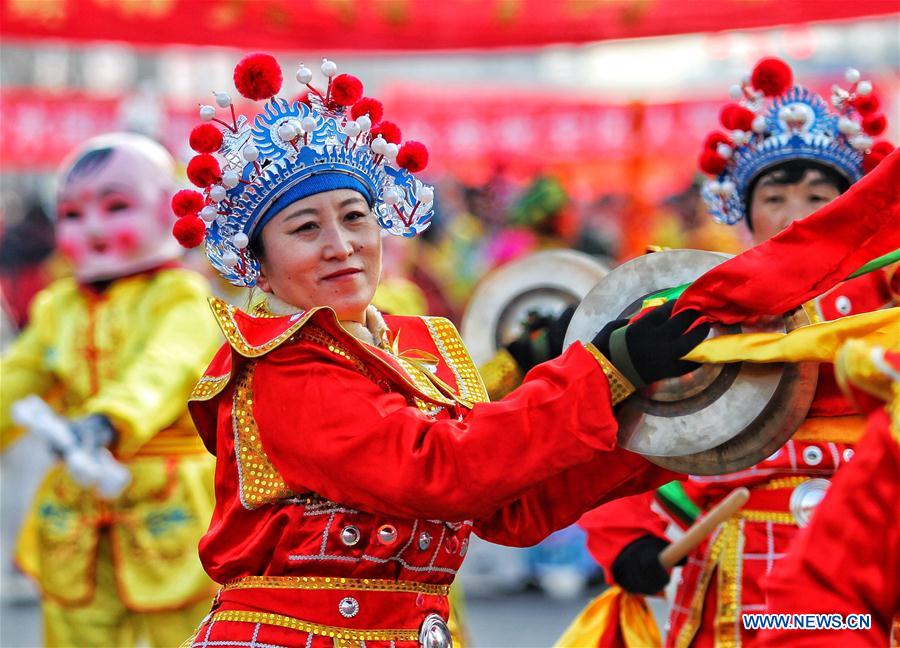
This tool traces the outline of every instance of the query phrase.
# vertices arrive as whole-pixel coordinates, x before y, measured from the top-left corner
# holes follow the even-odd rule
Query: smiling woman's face
[[[307,197],[291,204],[273,217],[264,227],[260,236],[262,247],[260,276],[257,285],[264,291],[300,309],[327,306],[335,310],[339,319],[364,322],[366,308],[372,300],[381,273],[381,229],[362,195],[350,189],[338,189]]]

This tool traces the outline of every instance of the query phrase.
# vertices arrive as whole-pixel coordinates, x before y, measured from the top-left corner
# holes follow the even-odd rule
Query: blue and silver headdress
[[[427,165],[428,152],[421,143],[409,141],[400,146],[400,128],[381,119],[383,110],[379,101],[362,96],[362,82],[347,74],[336,75],[336,64],[326,59],[321,68],[328,81],[327,91],[321,92],[311,85],[312,72],[301,64],[295,78],[310,89],[306,99],[290,101],[275,96],[281,86],[281,69],[270,55],[254,54],[245,57],[235,69],[235,84],[241,94],[252,100],[267,100],[262,111],[249,120],[236,114],[228,93],[214,93],[219,108],[231,109],[231,123],[216,118],[215,106],[201,105],[200,115],[204,122],[191,133],[191,145],[199,154],[187,165],[188,178],[204,192],[180,191],[172,202],[178,218],[173,234],[188,248],[205,241],[207,256],[214,267],[232,284],[245,287],[254,286],[259,274],[259,262],[247,247],[271,217],[289,204],[305,196],[332,189],[351,188],[365,195],[382,228],[392,235],[412,237],[428,228],[433,211],[433,190],[413,176]]]
[[[761,60],[752,73],[739,85],[732,86],[731,95],[736,102],[725,106],[720,115],[722,124],[729,132],[715,131],[707,137],[699,162],[700,169],[716,177],[704,184],[701,194],[712,216],[719,222],[733,224],[745,218],[745,207],[752,182],[769,169],[790,160],[810,160],[833,169],[853,184],[872,168],[893,148],[886,142],[873,142],[873,137],[883,132],[886,125],[884,116],[877,113],[878,101],[872,94],[872,83],[861,79],[858,70],[848,69],[844,77],[850,85],[849,90],[833,85],[831,103],[834,110],[818,95],[800,86],[792,85],[792,71],[782,60],[770,58]]]

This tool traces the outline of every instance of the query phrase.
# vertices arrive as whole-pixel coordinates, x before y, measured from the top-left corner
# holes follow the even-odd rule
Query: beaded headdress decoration
[[[241,96],[265,103],[262,110],[251,119],[236,115],[230,96],[224,92],[214,92],[216,106],[202,105],[198,111],[203,122],[192,130],[189,143],[197,154],[186,167],[189,180],[201,190],[179,190],[171,204],[178,217],[172,232],[184,247],[196,247],[205,241],[207,257],[219,273],[235,286],[252,287],[259,276],[259,262],[248,248],[269,208],[304,181],[326,174],[346,174],[365,190],[379,224],[387,233],[410,238],[428,228],[433,211],[434,190],[412,175],[426,168],[429,152],[420,142],[408,141],[402,144],[399,126],[383,119],[383,106],[377,99],[364,97],[361,80],[348,74],[338,74],[335,63],[324,58],[320,71],[328,80],[324,93],[312,85],[313,71],[301,64],[296,74],[297,81],[309,89],[306,95],[292,101],[276,96],[282,85],[282,71],[276,60],[268,54],[249,54],[235,67],[234,83]],[[216,117],[217,109],[230,109],[231,123]]]
[[[699,160],[699,168],[715,177],[704,184],[701,194],[712,216],[718,221],[730,225],[746,218],[745,205],[751,183],[765,171],[787,161],[801,159],[817,162],[835,170],[852,184],[877,165],[894,147],[886,141],[875,142],[873,138],[884,132],[887,124],[883,114],[878,113],[879,102],[869,81],[860,79],[860,72],[849,68],[844,75],[850,89],[832,86],[831,108],[819,95],[801,86],[793,85],[791,67],[777,58],[766,58],[757,64],[752,73],[731,88],[732,103],[727,104],[720,113],[721,124],[728,132],[714,131],[707,136]]]

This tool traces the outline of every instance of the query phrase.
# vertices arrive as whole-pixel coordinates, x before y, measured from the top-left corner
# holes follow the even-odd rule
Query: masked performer
[[[724,524],[687,559],[669,617],[666,641],[667,646],[741,645],[755,634],[742,628],[739,614],[764,610],[762,582],[821,499],[835,470],[853,456],[853,445],[863,430],[864,420],[836,387],[831,364],[821,364],[816,395],[807,419],[789,442],[765,461],[735,474],[694,478],[664,486],[659,492],[613,502],[585,515],[579,523],[588,531],[590,550],[614,582],[627,592],[651,595],[660,591],[669,582],[669,573],[659,564],[658,553],[670,543],[664,532],[669,522],[684,526],[740,485],[752,489],[746,508]],[[792,70],[779,59],[764,59],[744,82],[731,90],[735,102],[723,107],[720,120],[729,133],[717,131],[708,136],[699,162],[703,171],[718,176],[706,184],[702,193],[714,218],[729,225],[744,221],[757,244],[763,242],[834,199],[874,167],[893,147],[886,142],[872,142],[886,127],[871,86],[856,70],[847,70],[848,91],[835,86],[831,108],[819,95],[792,83]],[[837,285],[805,307],[813,321],[830,320],[892,305],[899,279],[888,268]]]
[[[56,646],[119,646],[133,644],[141,634],[160,647],[175,644],[194,628],[213,592],[195,550],[212,510],[213,463],[205,452],[186,411],[187,396],[221,339],[207,308],[208,288],[202,276],[178,267],[179,247],[170,237],[174,160],[160,145],[139,135],[115,134],[91,139],[61,166],[57,224],[60,249],[72,261],[75,277],[56,281],[34,298],[29,324],[2,359],[2,432],[5,445],[23,431],[11,421],[19,407],[17,420],[54,440],[54,449],[64,460],[50,471],[40,488],[20,538],[16,561],[38,583],[42,595],[46,644]],[[63,414],[58,418],[38,397],[51,397]]]
[[[575,521],[582,512],[610,498],[645,490],[672,476],[616,446],[612,406],[632,390],[601,352],[607,334],[600,333],[593,344],[575,344],[556,360],[533,368],[518,391],[492,404],[455,327],[441,318],[383,316],[370,305],[381,270],[381,239],[384,232],[410,238],[428,226],[434,192],[414,176],[428,161],[425,146],[411,140],[398,147],[399,128],[383,120],[381,103],[362,96],[362,83],[325,60],[321,66],[328,88],[316,89],[310,68],[300,66],[296,79],[310,86],[310,104],[280,100],[281,70],[272,56],[253,53],[237,64],[234,83],[245,98],[268,101],[252,121],[216,118],[213,106],[202,106],[200,116],[226,125],[200,124],[191,138],[202,152],[188,166],[189,177],[206,192],[200,213],[181,217],[175,233],[187,244],[204,242],[212,264],[233,284],[264,290],[268,300],[250,315],[215,300],[212,307],[228,340],[197,385],[190,408],[206,445],[217,456],[217,507],[199,552],[209,574],[223,585],[212,610],[189,643],[196,646],[239,641],[286,646],[449,646],[447,593],[474,532],[494,542],[526,546]],[[670,309],[658,309],[629,329],[628,348],[649,345],[654,361],[634,365],[649,380],[690,370],[679,358],[707,334],[704,328],[685,334],[696,313],[669,319]],[[223,93],[216,100],[227,108],[231,99]]]

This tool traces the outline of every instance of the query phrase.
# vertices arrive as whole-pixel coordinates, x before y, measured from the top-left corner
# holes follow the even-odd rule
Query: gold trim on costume
[[[220,376],[202,376],[193,389],[188,400],[197,401],[203,401],[211,399],[224,390],[230,380],[231,374],[230,373]]]
[[[482,379],[491,400],[499,400],[511,392],[521,384],[524,378],[521,370],[515,360],[505,348],[501,348],[493,358],[479,368]]]
[[[690,605],[690,610],[682,624],[681,629],[674,643],[675,648],[687,648],[692,641],[700,625],[707,589],[713,572],[717,566],[725,544],[722,525],[717,530],[707,552],[707,556],[701,572],[697,580]]]
[[[583,346],[597,360],[608,380],[611,396],[612,405],[616,405],[624,400],[637,390],[634,385],[618,371],[615,367],[592,343],[587,343]]]
[[[463,405],[470,407],[473,403],[488,402],[490,398],[477,368],[471,358],[455,326],[448,319],[437,317],[422,317],[434,342],[446,363],[453,373],[456,380],[458,393]]]
[[[238,589],[254,589],[258,588],[271,589],[328,590],[387,591],[387,592],[420,593],[430,595],[449,596],[450,585],[442,585],[422,583],[411,581],[398,581],[386,579],[359,579],[338,577],[272,576],[247,576],[227,582],[222,587],[223,591]]]
[[[742,576],[741,572],[744,538],[743,529],[744,521],[732,518],[723,523],[721,536],[724,546],[719,558],[717,575],[718,579],[717,594],[718,592],[715,648],[733,648],[740,644],[740,627],[738,622],[740,617]]]
[[[791,438],[796,441],[815,442],[825,443],[829,442],[838,443],[857,443],[862,437],[865,431],[866,419],[860,415],[847,415],[831,417],[813,417],[805,419]]]
[[[239,490],[241,502],[244,507],[251,510],[268,503],[291,497],[292,493],[277,470],[270,461],[262,445],[258,428],[252,412],[253,396],[252,386],[255,363],[250,362],[238,379],[234,394],[232,420],[234,431],[235,454],[238,468]]]
[[[208,622],[224,621],[258,623],[282,627],[315,635],[328,637],[339,640],[372,641],[419,641],[419,630],[392,629],[372,630],[362,630],[322,625],[283,615],[262,612],[238,610],[217,611],[211,616]]]
[[[787,477],[774,479],[752,488],[752,490],[776,490],[789,488],[793,488],[811,479],[810,477],[795,476],[791,477]]]
[[[303,326],[306,322],[318,309],[312,309],[301,314],[291,326],[276,337],[259,346],[251,345],[243,336],[234,318],[235,307],[217,298],[213,297],[210,302],[215,317],[223,333],[231,346],[244,357],[251,358],[258,357],[277,347]]]
[[[780,511],[752,510],[741,510],[736,515],[742,519],[754,522],[770,522],[780,524],[787,524],[797,526],[797,521],[790,512]]]

